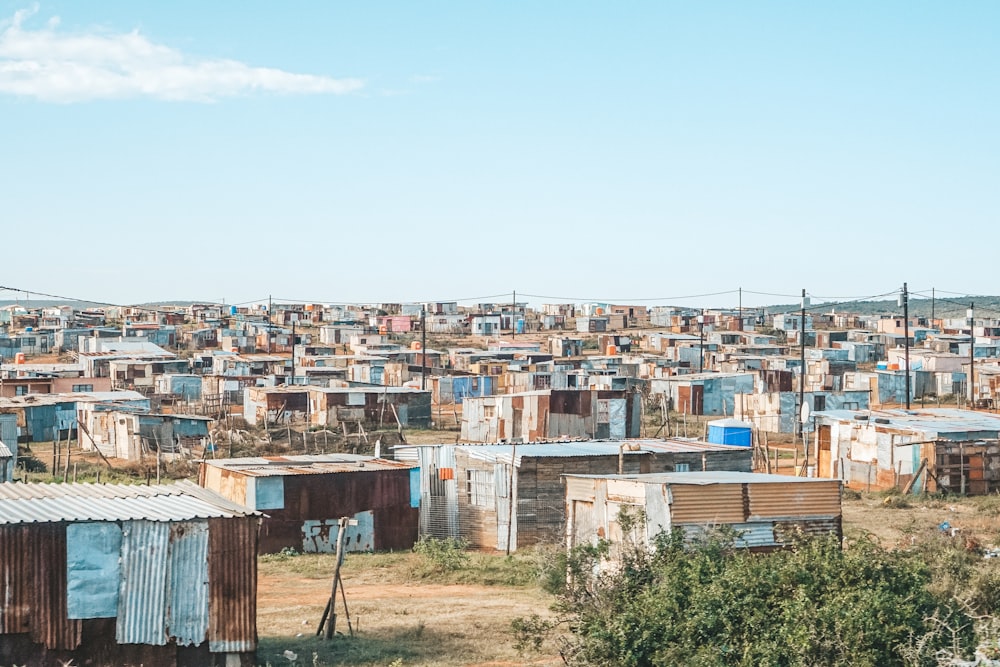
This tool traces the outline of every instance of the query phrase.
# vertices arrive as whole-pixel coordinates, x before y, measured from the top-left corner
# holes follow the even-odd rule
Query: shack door
[[[678,398],[678,405],[676,406],[676,410],[683,413],[688,414],[692,414],[691,405],[691,391],[689,386],[677,386]]]
[[[818,431],[818,476],[825,478],[837,478],[837,472],[832,464],[831,457],[831,426],[827,425],[820,425]]]
[[[691,390],[691,409],[690,413],[693,415],[703,415],[704,385],[692,385]]]
[[[497,550],[514,552],[517,547],[517,514],[515,510],[516,503],[513,499],[516,495],[516,473],[512,474],[512,469],[510,465],[497,463],[494,468],[494,484],[496,491],[497,529]]]

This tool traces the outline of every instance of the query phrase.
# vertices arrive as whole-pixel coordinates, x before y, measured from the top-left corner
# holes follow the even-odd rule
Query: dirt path
[[[370,578],[371,573],[346,574],[344,583],[355,637],[339,637],[333,642],[316,639],[315,632],[330,592],[330,580],[271,571],[260,577],[258,584],[258,629],[261,640],[258,662],[279,664],[276,658],[289,649],[299,655],[302,664],[339,665],[387,665],[398,659],[404,666],[419,665],[449,666],[468,665],[502,667],[509,665],[557,666],[563,664],[554,647],[548,646],[540,653],[520,654],[515,648],[509,624],[514,617],[536,615],[548,616],[551,599],[536,589],[461,584],[449,585],[430,583],[363,583],[352,579]],[[346,619],[338,600],[337,630],[349,634]]]

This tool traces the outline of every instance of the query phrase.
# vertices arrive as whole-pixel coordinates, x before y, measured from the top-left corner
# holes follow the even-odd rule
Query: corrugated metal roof
[[[0,458],[9,458],[13,457],[13,454],[9,448],[0,440]]]
[[[1000,415],[975,411],[947,408],[928,408],[916,410],[891,409],[876,411],[831,410],[813,413],[818,417],[822,416],[842,421],[856,421],[860,423],[876,424],[887,427],[920,432],[928,436],[940,433],[961,433],[985,431],[1000,431]],[[854,420],[857,415],[866,415],[868,420]],[[885,419],[889,422],[878,424],[877,419]]]
[[[205,465],[216,467],[249,476],[261,477],[269,476],[306,475],[357,472],[379,470],[396,470],[414,467],[409,463],[374,458],[368,456],[337,453],[339,454],[302,455],[267,457],[254,457],[208,460],[204,461]]]
[[[630,439],[626,440],[573,441],[508,445],[454,445],[467,453],[471,458],[488,461],[509,462],[513,453],[517,456],[516,465],[520,465],[522,457],[538,457],[542,458],[600,456],[618,456],[623,444],[636,446],[637,450],[631,451],[626,448],[624,454],[701,452],[746,450],[746,448],[683,439],[657,440]]]
[[[178,521],[204,518],[245,516],[256,513],[189,482],[180,482],[173,484],[156,486],[81,484],[0,484],[0,524],[37,523],[72,521],[125,521],[129,520]]]
[[[0,398],[0,408],[17,408],[43,406],[71,403],[93,403],[149,400],[144,396],[136,391],[125,390],[121,391],[56,393],[50,394],[30,394],[22,396]]]
[[[839,481],[822,478],[808,478],[771,474],[728,471],[694,471],[688,472],[613,475],[566,475],[566,477],[576,477],[606,479],[627,479],[649,484],[707,485],[718,484],[739,484],[772,483],[793,484],[804,483],[828,484]]]

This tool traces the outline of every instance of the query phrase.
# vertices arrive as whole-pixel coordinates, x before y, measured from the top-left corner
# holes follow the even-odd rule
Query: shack
[[[102,665],[255,665],[256,638],[257,515],[196,485],[184,482],[160,486],[72,484],[0,484],[0,663],[38,667],[57,664]]]
[[[753,394],[755,384],[754,375],[750,373],[706,373],[680,375],[651,381],[651,390],[653,394],[665,394],[673,410],[693,415],[734,416],[738,394]]]
[[[379,385],[362,385],[354,383],[349,386],[323,387],[295,386],[263,387],[248,387],[244,393],[244,419],[251,425],[266,424],[307,423],[319,426],[337,426],[342,422],[363,422],[368,425],[379,426],[396,424],[397,420],[402,427],[429,428],[431,413],[431,392],[407,387],[391,387]]]
[[[378,428],[395,424],[405,428],[429,428],[431,416],[431,391],[407,387],[396,387],[354,384],[347,387],[312,387],[309,391],[309,422],[315,425],[337,426],[341,421],[352,422],[363,421],[368,425]]]
[[[461,437],[462,441],[490,443],[505,441],[534,441],[569,437],[600,439],[604,438],[621,439],[639,437],[641,421],[641,400],[635,392],[620,390],[564,390],[552,389],[482,397],[466,397],[463,402]]]
[[[626,538],[636,544],[652,545],[658,534],[681,528],[688,539],[695,539],[711,528],[724,527],[733,529],[737,546],[766,551],[790,545],[799,535],[842,535],[841,484],[838,480],[824,480],[739,472],[691,472],[639,475],[566,475],[566,548],[607,540],[619,547]],[[624,535],[619,518],[623,510],[643,519],[630,535]]]
[[[82,392],[55,394],[43,394],[29,395],[11,398],[0,398],[0,413],[16,415],[20,442],[44,442],[74,436],[77,426],[77,406],[86,403],[92,404],[97,403],[127,407],[148,409],[150,405],[149,399],[134,391],[113,391],[109,392]]]
[[[842,479],[850,488],[868,490],[904,489],[909,482],[914,493],[944,491],[963,494],[983,495],[1000,491],[1000,415],[968,410],[928,408],[908,411],[899,409],[876,411],[833,410],[814,414],[816,430],[811,446],[810,459],[815,461],[817,476]]]
[[[12,482],[16,465],[16,458],[11,449],[7,447],[3,441],[0,441],[0,483],[5,482]]]
[[[181,458],[202,458],[209,447],[209,429],[214,419],[205,416],[177,414],[154,414],[142,409],[127,409],[111,404],[80,404],[78,411],[79,443],[84,451],[99,451],[104,457],[135,461],[140,461],[149,456],[170,460]]]
[[[346,516],[356,519],[357,524],[349,527],[345,547],[349,551],[411,549],[416,540],[419,511],[417,470],[409,464],[349,454],[327,454],[206,460],[201,463],[198,480],[202,486],[250,509],[265,512],[260,533],[259,553],[273,553],[289,548],[302,552],[330,552],[335,550],[339,518]]]
[[[461,537],[480,549],[513,550],[543,541],[561,539],[565,518],[564,474],[613,474],[621,471],[633,474],[655,472],[722,469],[750,471],[752,453],[749,448],[709,444],[704,442],[635,440],[597,442],[593,441],[516,445],[430,445],[395,448],[399,458],[414,456],[419,463],[420,495],[420,534],[437,538]]]

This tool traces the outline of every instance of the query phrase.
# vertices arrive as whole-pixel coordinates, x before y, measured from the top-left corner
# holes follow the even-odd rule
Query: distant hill
[[[977,314],[984,316],[1000,317],[1000,296],[967,296],[959,297],[949,296],[945,298],[938,298],[934,300],[933,308],[935,317],[942,318],[963,318],[970,303],[974,303]],[[813,303],[809,309],[809,313],[856,313],[862,315],[902,315],[902,309],[897,304],[897,299],[836,303]],[[932,299],[910,295],[909,310],[911,317],[930,317],[932,313]],[[796,312],[800,310],[800,304],[782,304],[767,307],[768,313]]]
[[[950,296],[935,299],[934,316],[950,318],[964,317],[969,303],[973,301],[978,314],[1000,318],[1000,296]],[[890,315],[901,314],[901,308],[897,307],[897,302],[895,298],[882,300],[822,303],[814,302],[809,309],[809,313],[856,313],[862,315]],[[18,304],[32,308],[50,307],[69,304],[79,308],[104,308],[105,304],[83,301],[37,300],[0,300],[0,307],[8,305]],[[931,299],[910,295],[910,312],[912,317],[930,317],[932,308]],[[139,307],[158,308],[169,306],[187,307],[196,303],[207,303],[205,301],[179,300],[150,302],[134,305]],[[769,313],[773,314],[799,311],[800,305],[796,303],[764,306]]]
[[[0,300],[0,307],[18,304],[30,308],[40,308],[67,305],[71,305],[76,308],[81,309],[109,307],[108,305],[94,302],[66,300],[51,300],[53,299],[41,300],[33,299],[31,300]],[[170,306],[187,307],[196,303],[208,303],[205,301],[161,301],[157,302],[148,302],[128,305],[138,307],[156,308]]]

